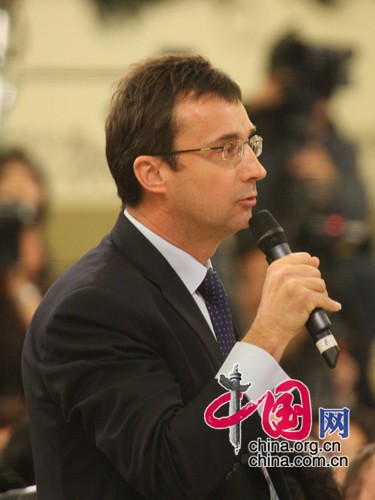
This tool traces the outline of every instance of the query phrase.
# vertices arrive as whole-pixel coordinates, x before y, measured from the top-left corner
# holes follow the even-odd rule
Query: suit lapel
[[[149,280],[159,287],[165,298],[168,302],[184,319],[199,338],[203,346],[209,354],[215,370],[219,368],[223,362],[223,356],[210,328],[195,301],[179,277],[163,256],[159,252],[133,225],[121,212],[119,217],[111,233],[111,238],[113,243],[124,256]]]

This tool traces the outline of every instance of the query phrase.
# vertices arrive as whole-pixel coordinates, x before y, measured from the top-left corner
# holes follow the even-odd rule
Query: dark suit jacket
[[[197,305],[177,275],[164,258],[121,213],[114,229],[103,241],[70,269],[51,287],[34,317],[25,342],[23,358],[23,376],[29,412],[38,488],[38,500],[139,499],[199,499],[232,500],[269,498],[268,488],[261,471],[248,467],[245,454],[236,456],[229,442],[228,430],[213,430],[206,425],[203,415],[207,405],[224,391],[214,378],[223,361],[219,348]],[[253,415],[242,424],[242,438],[244,453],[247,442],[262,435],[259,419]],[[281,475],[274,469],[274,480],[281,498],[288,498]]]

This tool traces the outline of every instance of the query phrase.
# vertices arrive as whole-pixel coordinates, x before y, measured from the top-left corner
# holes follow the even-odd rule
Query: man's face
[[[172,201],[173,215],[179,222],[181,229],[191,237],[208,238],[219,241],[225,237],[241,229],[246,228],[256,202],[256,181],[265,177],[266,172],[248,145],[246,145],[242,159],[234,161],[222,160],[222,150],[183,153],[177,156],[177,171],[170,170],[169,181],[169,194]],[[174,117],[178,126],[178,130],[174,145],[174,150],[180,150],[220,146],[233,139],[247,140],[255,129],[241,103],[231,103],[217,97],[209,95],[198,99],[191,97],[177,102],[174,111]]]

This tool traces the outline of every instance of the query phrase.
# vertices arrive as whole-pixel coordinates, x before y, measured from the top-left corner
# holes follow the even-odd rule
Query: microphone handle
[[[331,326],[331,322],[324,310],[320,308],[317,308],[312,311],[306,324],[306,327],[313,339],[317,348],[329,367],[329,368],[333,368],[336,366],[339,354],[339,348],[335,338],[330,330]],[[292,253],[288,243],[286,242],[282,242],[267,250],[266,257],[269,264],[275,260],[276,260]]]

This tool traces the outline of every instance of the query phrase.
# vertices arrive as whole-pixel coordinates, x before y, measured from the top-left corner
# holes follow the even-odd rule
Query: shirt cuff
[[[269,390],[273,390],[276,386],[282,382],[290,379],[290,378],[271,355],[264,350],[254,345],[244,342],[237,342],[227,357],[216,376],[217,380],[220,374],[224,374],[228,377],[233,370],[235,365],[238,365],[238,371],[242,374],[241,384],[251,383],[249,389],[244,393],[249,400],[257,401],[262,396]]]

